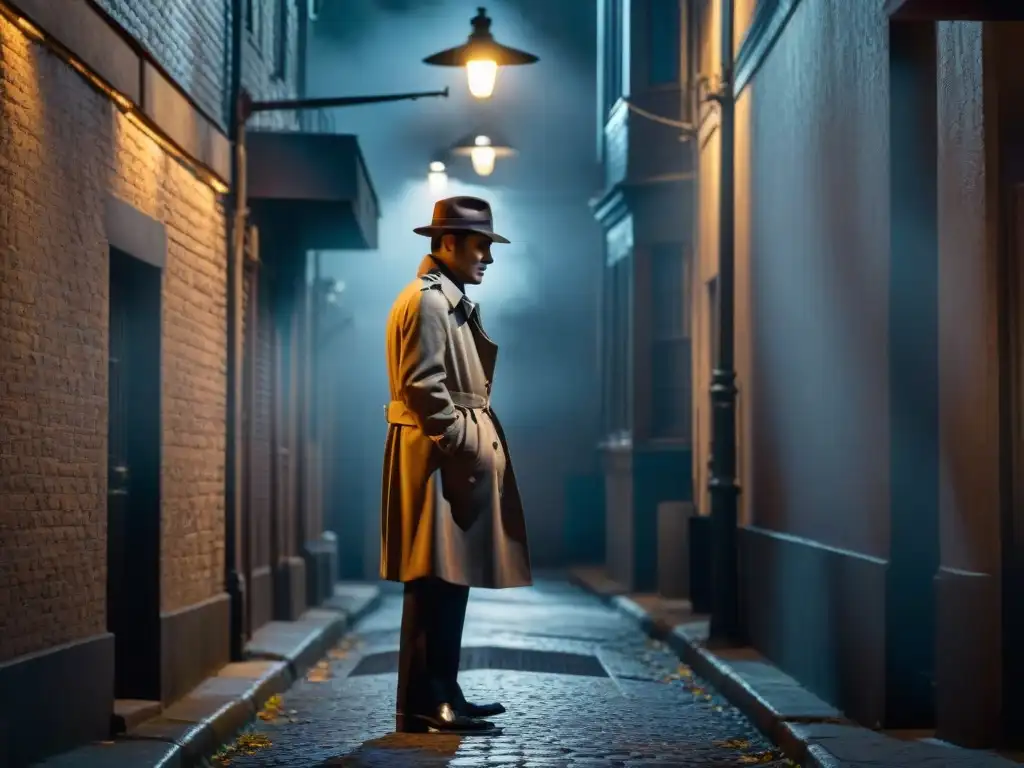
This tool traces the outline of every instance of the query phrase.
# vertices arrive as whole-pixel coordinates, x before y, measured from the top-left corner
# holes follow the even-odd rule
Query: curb
[[[577,574],[570,573],[569,577],[572,582],[617,611],[635,620],[641,629],[651,638],[665,643],[699,677],[707,681],[748,718],[752,721],[759,730],[782,750],[786,757],[804,768],[837,768],[842,764],[823,748],[807,739],[797,730],[790,727],[794,723],[781,714],[728,664],[702,645],[694,634],[688,633],[686,625],[674,627],[652,615],[639,604],[625,595],[603,593]],[[835,717],[801,718],[799,724],[828,723],[839,725],[854,725],[837,713]]]
[[[811,693],[750,648],[713,649],[705,646],[705,622],[697,620],[674,626],[654,615],[630,597],[592,583],[583,575],[570,571],[570,581],[619,612],[633,619],[651,638],[664,642],[699,677],[711,684],[743,714],[792,761],[805,768],[841,768],[853,766],[894,766],[908,768],[942,765],[946,768],[1021,768],[1019,764],[990,751],[968,749],[944,742],[906,741],[866,728],[847,718],[838,710]]]
[[[43,768],[184,768],[209,765],[208,758],[222,745],[232,740],[241,729],[254,718],[271,696],[284,692],[297,681],[366,616],[376,610],[382,600],[380,588],[364,589],[351,609],[313,608],[296,622],[281,622],[288,628],[293,628],[299,640],[284,650],[255,650],[246,661],[228,664],[217,674],[208,678],[183,699],[113,741],[90,744],[55,756],[37,765]],[[279,644],[288,644],[287,634]]]

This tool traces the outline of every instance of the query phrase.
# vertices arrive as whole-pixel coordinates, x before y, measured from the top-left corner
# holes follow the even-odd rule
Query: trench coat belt
[[[389,424],[396,425],[416,427],[418,424],[411,410],[401,401],[394,400],[384,407],[386,420]],[[450,391],[450,395],[453,403],[457,408],[462,408],[472,411],[485,411],[489,409],[489,402],[487,398],[475,394]]]

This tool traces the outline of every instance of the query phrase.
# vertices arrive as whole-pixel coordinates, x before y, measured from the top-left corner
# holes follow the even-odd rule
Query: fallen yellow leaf
[[[230,764],[233,758],[241,754],[248,756],[255,755],[260,749],[269,748],[273,744],[268,737],[262,734],[254,732],[247,732],[239,735],[233,744],[222,746],[213,757],[213,763],[225,766]]]
[[[236,743],[240,748],[247,749],[259,749],[268,747],[272,745],[271,740],[265,735],[251,732],[239,735]]]
[[[764,751],[760,752],[744,755],[739,758],[739,762],[743,764],[758,764],[770,762],[775,759],[775,755],[770,751]]]
[[[741,738],[737,738],[714,742],[714,745],[721,748],[740,749],[740,750],[749,748],[751,745],[749,741]]]

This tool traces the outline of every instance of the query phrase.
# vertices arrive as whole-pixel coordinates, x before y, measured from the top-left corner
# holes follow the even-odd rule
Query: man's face
[[[484,236],[471,233],[464,236],[444,235],[442,242],[442,253],[440,254],[447,265],[465,284],[478,284],[482,283],[487,266],[494,262],[491,253],[491,240]]]

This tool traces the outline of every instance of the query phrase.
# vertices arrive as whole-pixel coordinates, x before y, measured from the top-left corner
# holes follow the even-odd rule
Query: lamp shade
[[[466,67],[469,92],[476,98],[489,98],[493,93],[499,67],[506,66],[519,66],[535,63],[540,59],[533,54],[498,43],[490,30],[493,21],[487,16],[485,8],[479,6],[477,14],[471,21],[472,31],[465,43],[439,52],[425,58],[423,62],[435,66]]]

